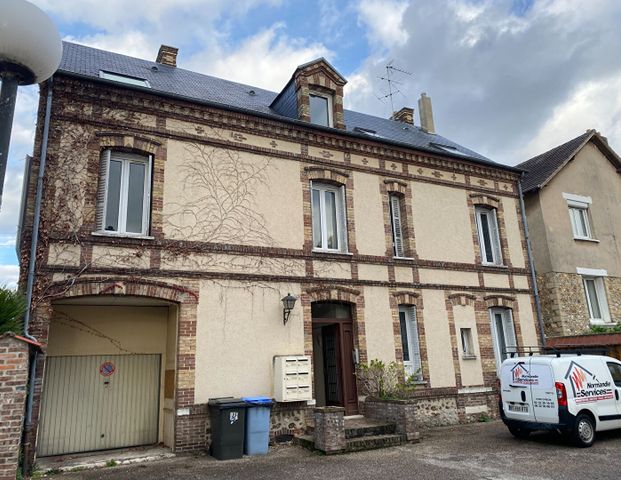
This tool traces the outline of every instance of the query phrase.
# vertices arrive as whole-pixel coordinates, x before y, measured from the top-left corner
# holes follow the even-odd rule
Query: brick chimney
[[[433,117],[432,106],[430,97],[428,97],[426,93],[422,93],[418,103],[421,125],[422,129],[428,133],[435,134],[435,129]]]
[[[413,125],[414,123],[414,109],[409,107],[403,107],[398,111],[393,113],[391,119],[397,121]]]
[[[165,45],[161,45],[155,62],[165,65],[167,65],[172,67],[176,67],[177,65],[176,61],[178,52],[178,48],[173,47]]]

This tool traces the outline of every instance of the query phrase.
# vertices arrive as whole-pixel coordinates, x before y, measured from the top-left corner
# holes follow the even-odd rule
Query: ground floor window
[[[499,369],[501,364],[511,353],[517,351],[517,342],[511,308],[490,308],[491,329],[497,366]]]
[[[414,375],[416,379],[422,381],[423,379],[418,329],[416,318],[416,308],[412,306],[401,305],[399,308],[399,316],[404,368],[407,375]]]
[[[607,323],[610,322],[610,316],[606,297],[603,277],[587,276],[583,276],[583,280],[590,321],[595,324]]]

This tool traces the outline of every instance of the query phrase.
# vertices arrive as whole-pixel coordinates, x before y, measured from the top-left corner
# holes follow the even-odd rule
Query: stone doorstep
[[[57,472],[60,471],[65,472],[78,471],[92,469],[147,462],[152,461],[175,457],[169,448],[153,446],[155,447],[140,447],[74,454],[38,458],[36,462],[38,469],[43,473],[51,471]]]

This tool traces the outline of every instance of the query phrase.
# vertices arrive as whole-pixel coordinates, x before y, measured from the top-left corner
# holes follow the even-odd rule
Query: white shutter
[[[340,189],[340,202],[338,200],[336,201],[337,213],[338,221],[340,229],[339,236],[339,250],[342,252],[348,252],[348,237],[347,226],[346,205],[346,201],[345,188],[343,185]],[[339,195],[335,195],[336,200],[339,196]]]
[[[503,331],[506,347],[507,353],[514,352],[517,350],[517,342],[513,320],[512,315],[510,310],[504,310],[502,314]]]
[[[105,205],[107,197],[107,181],[108,169],[111,153],[110,149],[102,152],[100,159],[100,163],[97,195],[96,208],[96,229],[100,231],[104,231],[105,211]]]
[[[394,252],[395,256],[400,257],[404,257],[404,250],[402,228],[400,205],[400,199],[397,195],[391,194],[389,198],[390,198],[390,202],[392,217],[391,215],[392,224],[394,248]]]
[[[497,211],[494,209],[490,211],[491,215],[488,216],[493,220],[490,222],[491,232],[491,241],[493,246],[494,252],[494,263],[498,265],[503,264],[502,255],[500,243],[500,239],[498,226],[497,215]]]
[[[413,373],[417,379],[421,380],[423,379],[422,370],[422,363],[420,351],[420,346],[418,328],[417,324],[416,309],[415,307],[410,307],[408,308],[410,319],[410,332],[408,332],[410,343],[410,356],[413,367]]]

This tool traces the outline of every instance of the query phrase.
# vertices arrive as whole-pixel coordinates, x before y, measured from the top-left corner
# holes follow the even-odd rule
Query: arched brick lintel
[[[147,137],[125,133],[115,132],[100,132],[96,134],[99,139],[99,143],[102,148],[124,148],[141,151],[155,155],[158,149],[162,144],[157,141]]]
[[[324,301],[338,301],[352,303],[356,303],[361,291],[341,286],[323,286],[321,287],[316,287],[308,288],[305,292],[309,301],[309,302]]]
[[[517,305],[516,299],[513,297],[502,295],[491,295],[483,298],[488,309],[489,308],[497,307],[506,308],[510,308],[516,311]]]
[[[419,310],[423,308],[422,297],[420,293],[413,291],[398,291],[393,293],[393,297],[395,298],[397,305],[408,305],[415,306]]]

